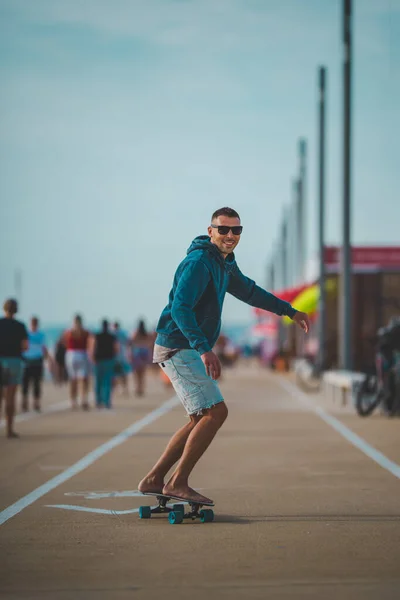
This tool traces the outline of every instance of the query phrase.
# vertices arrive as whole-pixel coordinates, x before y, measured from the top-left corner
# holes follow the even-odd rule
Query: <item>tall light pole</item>
[[[299,203],[298,216],[299,220],[298,227],[298,233],[299,237],[298,242],[298,250],[299,254],[298,258],[299,282],[304,283],[306,272],[306,230],[305,226],[306,218],[306,174],[307,152],[307,144],[305,139],[301,138],[298,143],[299,161],[299,172],[298,195]]]
[[[302,246],[303,240],[302,217],[303,213],[302,211],[301,188],[301,184],[300,179],[297,178],[293,180],[293,189],[295,213],[296,228],[295,243],[294,252],[295,250],[294,262],[296,273],[295,278],[296,284],[303,284],[302,263]]]
[[[298,215],[297,202],[297,180],[294,178],[292,178],[291,183],[291,210],[292,214],[291,221],[291,232],[290,236],[291,240],[290,258],[291,264],[291,285],[293,286],[297,284],[298,273],[297,272],[298,267],[297,260],[297,247],[298,249],[297,238],[298,229],[297,220]]]
[[[296,206],[295,202],[292,202],[293,193],[291,190],[291,200],[287,209],[287,282],[288,286],[292,286],[295,284],[296,270],[295,255],[296,232]]]
[[[279,244],[280,252],[280,263],[281,268],[280,271],[281,281],[280,283],[283,290],[287,287],[288,281],[288,218],[287,211],[284,210]],[[282,320],[280,320],[278,327],[278,343],[280,352],[284,352],[285,342],[285,328]]]
[[[319,329],[318,333],[319,341],[319,370],[325,369],[326,355],[325,345],[326,343],[326,287],[325,252],[325,116],[326,94],[326,67],[320,67],[319,70],[319,163],[318,186],[319,204],[318,234],[319,240],[319,285],[320,289],[319,312]]]
[[[284,211],[283,220],[281,234],[282,256],[282,287],[286,288],[288,284],[288,215],[286,210]]]
[[[352,367],[352,293],[351,278],[352,274],[351,241],[351,113],[352,53],[352,0],[343,0],[343,111],[344,115],[343,130],[343,235],[341,257],[340,307],[340,367],[350,371]]]
[[[275,269],[274,258],[272,257],[269,264],[268,268],[267,281],[267,289],[272,292],[275,288]]]

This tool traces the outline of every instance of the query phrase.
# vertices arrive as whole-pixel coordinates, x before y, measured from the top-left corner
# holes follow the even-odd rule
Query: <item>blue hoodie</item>
[[[223,302],[226,292],[252,306],[292,318],[296,311],[290,304],[278,298],[259,287],[255,282],[242,274],[238,267],[233,253],[224,258],[216,245],[210,242],[209,236],[203,235],[195,238],[187,251],[187,255],[178,267],[174,277],[173,286],[169,296],[169,301],[162,313],[156,329],[157,333],[156,344],[169,348],[194,349],[202,354],[211,350],[216,342],[220,333]]]

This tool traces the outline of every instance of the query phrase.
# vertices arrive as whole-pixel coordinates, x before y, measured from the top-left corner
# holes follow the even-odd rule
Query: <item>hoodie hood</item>
[[[206,251],[210,256],[219,261],[230,271],[230,267],[232,267],[235,263],[235,257],[234,253],[229,254],[225,260],[222,254],[218,248],[215,244],[211,243],[210,239],[208,235],[200,235],[195,238],[192,242],[187,251],[187,255],[195,251],[200,250]]]

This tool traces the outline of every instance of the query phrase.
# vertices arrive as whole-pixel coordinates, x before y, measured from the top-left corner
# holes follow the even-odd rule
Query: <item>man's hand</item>
[[[201,358],[205,366],[208,377],[209,375],[213,380],[217,380],[220,376],[221,372],[221,364],[217,355],[214,352],[210,351],[201,355]]]
[[[310,322],[307,313],[297,311],[294,316],[292,320],[306,332],[307,334],[310,328]]]

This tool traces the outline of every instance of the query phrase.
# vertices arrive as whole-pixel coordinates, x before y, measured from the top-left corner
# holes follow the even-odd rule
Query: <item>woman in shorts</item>
[[[84,410],[88,410],[89,406],[88,402],[89,372],[88,348],[89,332],[83,328],[81,315],[76,315],[73,324],[72,328],[64,333],[63,339],[66,349],[66,354],[65,358],[68,377],[70,384],[70,396],[72,404],[72,408],[77,408],[78,404],[78,395],[80,390],[81,396],[81,405]]]
[[[7,437],[11,439],[19,437],[13,428],[15,409],[15,398],[18,385],[22,382],[24,361],[23,363],[22,353],[28,349],[28,333],[24,324],[14,318],[18,310],[17,302],[13,299],[8,299],[4,305],[4,318],[0,319],[0,416],[1,414],[1,402],[3,395],[5,399],[6,413]]]
[[[148,334],[143,320],[140,320],[136,331],[131,338],[131,362],[133,373],[135,388],[135,395],[140,396],[144,395],[145,378],[146,372],[151,360],[151,352],[153,343],[152,336]]]

